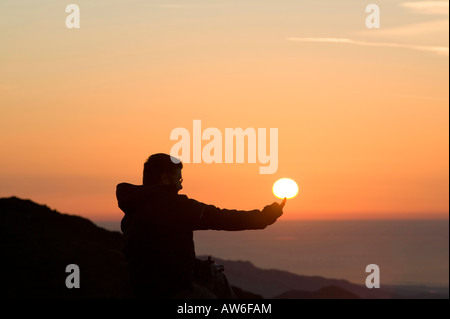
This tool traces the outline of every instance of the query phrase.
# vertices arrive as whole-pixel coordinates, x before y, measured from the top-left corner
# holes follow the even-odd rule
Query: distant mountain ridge
[[[378,289],[369,289],[364,286],[354,284],[346,280],[338,279],[333,279],[317,276],[303,276],[275,269],[263,269],[255,267],[250,261],[236,261],[224,260],[211,256],[216,263],[224,265],[225,271],[230,281],[237,286],[244,287],[248,290],[260,295],[264,298],[297,299],[354,299],[358,298],[367,299],[426,299],[431,298],[448,299],[448,289],[422,286],[395,286],[383,285]],[[198,256],[204,260],[207,256]]]
[[[87,219],[77,216],[62,214],[43,205],[15,197],[0,198],[0,245],[4,270],[1,295],[8,298],[120,298],[125,296],[128,279],[125,261],[121,253],[122,236],[120,232],[103,229]],[[399,287],[392,287],[385,289],[371,289],[353,284],[347,281],[320,277],[302,276],[279,270],[262,270],[247,261],[228,261],[213,257],[216,262],[225,266],[225,271],[231,284],[241,288],[236,288],[237,295],[243,298],[252,299],[261,297],[286,299],[359,298],[448,298],[448,291],[429,292],[417,286],[415,290]],[[70,275],[64,271],[68,264],[77,264],[80,268],[80,289],[68,289],[65,285],[66,276]]]

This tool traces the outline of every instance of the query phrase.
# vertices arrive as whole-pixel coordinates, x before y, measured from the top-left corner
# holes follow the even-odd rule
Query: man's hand
[[[265,206],[261,213],[263,214],[263,217],[268,226],[274,223],[283,213],[282,209],[285,205],[287,199],[285,197],[282,202],[279,205],[276,201],[270,205]]]

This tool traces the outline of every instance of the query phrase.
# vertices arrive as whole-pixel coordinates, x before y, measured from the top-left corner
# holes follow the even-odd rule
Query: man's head
[[[177,159],[169,155],[161,153],[150,155],[144,165],[143,178],[143,185],[161,185],[170,191],[177,193],[182,189],[182,179],[181,170],[183,167],[182,163]]]

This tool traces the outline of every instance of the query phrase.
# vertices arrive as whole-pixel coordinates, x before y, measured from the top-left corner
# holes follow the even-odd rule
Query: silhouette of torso
[[[243,211],[220,209],[212,205],[208,205],[156,186],[139,186],[123,183],[117,186],[116,194],[119,206],[125,214],[121,223],[121,228],[124,235],[123,252],[127,261],[131,286],[137,297],[166,298],[185,288],[189,289],[193,282],[195,259],[195,252],[192,231],[202,229],[231,230],[258,229],[265,228],[268,223],[262,216],[260,210]]]

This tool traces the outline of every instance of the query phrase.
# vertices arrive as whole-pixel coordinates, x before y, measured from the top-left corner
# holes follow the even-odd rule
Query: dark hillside
[[[43,205],[37,204],[31,201],[12,197],[0,199],[1,248],[3,275],[2,294],[10,298],[112,298],[120,296],[126,287],[127,278],[125,261],[120,251],[122,239],[121,233],[108,231],[97,226],[90,221],[81,217],[62,214]],[[70,274],[65,272],[68,264],[77,264],[80,269],[80,289],[68,289],[65,284],[66,277]]]

